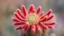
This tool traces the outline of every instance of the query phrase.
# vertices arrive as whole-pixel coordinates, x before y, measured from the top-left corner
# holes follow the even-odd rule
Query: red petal
[[[42,32],[42,28],[37,24],[36,23],[36,28],[38,32]]]
[[[43,23],[46,25],[53,25],[57,22],[51,22],[49,23]]]
[[[12,18],[12,19],[14,22],[18,22],[21,21],[16,18]]]
[[[54,16],[54,14],[52,14],[52,15],[48,17],[47,21],[53,18]]]
[[[22,29],[23,28],[19,27],[17,28],[15,29],[18,30]]]
[[[27,15],[27,11],[24,5],[22,5],[22,10],[24,14],[25,17]]]
[[[50,9],[47,13],[42,16],[41,15],[41,19],[45,17],[45,16],[49,16],[51,14],[52,10]]]
[[[46,29],[47,31],[48,27],[44,24],[40,24],[42,28]]]
[[[46,14],[46,15],[50,15],[52,12],[51,8]]]
[[[24,28],[24,32],[25,31],[29,30],[30,26],[30,24],[26,24]]]
[[[20,30],[24,28],[24,25],[22,25],[18,27],[17,26],[16,30]]]
[[[41,14],[40,12],[40,16],[41,16],[45,13],[44,12],[43,10]]]
[[[26,20],[21,17],[15,12],[14,11],[14,16],[15,14],[16,18],[22,21],[24,21]]]
[[[20,9],[15,10],[19,13],[17,14],[23,18],[25,18],[22,14],[20,10]]]
[[[36,11],[35,8],[32,10],[32,14],[33,13]]]
[[[25,24],[25,22],[15,22],[14,25],[17,25],[15,26]]]
[[[37,9],[37,12],[35,13],[39,14],[41,10],[42,7],[40,5]]]
[[[35,9],[34,5],[32,4],[31,4],[29,9],[29,13],[32,13],[30,12],[34,13]]]
[[[48,15],[43,14],[45,15],[40,16],[40,19],[44,18],[44,17]]]
[[[31,27],[31,32],[34,33],[36,32],[36,26],[33,24]]]
[[[46,20],[45,16],[44,18],[40,20],[40,22],[44,22]]]
[[[50,28],[54,29],[55,28],[51,25],[47,25],[48,27],[49,28]]]

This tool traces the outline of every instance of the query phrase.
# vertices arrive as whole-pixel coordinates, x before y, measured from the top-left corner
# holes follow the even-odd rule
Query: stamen
[[[31,24],[37,24],[39,19],[38,15],[34,13],[33,14],[29,14],[27,17],[27,21]]]

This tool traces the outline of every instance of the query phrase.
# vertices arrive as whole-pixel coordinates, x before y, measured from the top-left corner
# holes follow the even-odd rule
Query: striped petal
[[[36,23],[36,28],[38,32],[42,32],[42,28],[37,24]]]
[[[54,16],[54,14],[53,14],[47,18],[47,21],[52,19]]]
[[[22,5],[22,11],[25,17],[27,15],[27,11],[24,5]]]
[[[26,23],[22,21],[23,22],[16,22],[13,24],[17,26],[18,25],[22,25]]]
[[[49,28],[50,28],[54,29],[55,28],[51,25],[47,25],[48,27]]]
[[[45,16],[49,16],[52,12],[51,8],[47,13],[42,16],[41,15],[41,19],[45,17]]]
[[[35,12],[35,8],[33,4],[31,4],[29,8],[29,13],[34,13]]]
[[[37,9],[36,14],[39,14],[42,8],[40,5]]]
[[[15,12],[14,11],[14,16],[15,14],[16,18],[22,21],[24,21],[26,20],[21,17]]]
[[[42,18],[44,19],[40,19],[40,22],[42,22],[46,21],[46,17]]]
[[[44,17],[48,15],[43,14],[45,15],[40,16],[40,19],[44,18]]]
[[[31,32],[34,33],[36,32],[36,27],[37,26],[33,25],[31,27]]]
[[[16,30],[20,30],[24,28],[24,25],[22,25],[18,27],[17,26]]]
[[[48,27],[44,24],[40,24],[42,28],[46,29],[47,31]]]
[[[49,16],[52,12],[51,8],[50,10],[45,14]]]
[[[44,12],[45,11],[42,11],[39,16],[43,16]]]
[[[21,21],[16,18],[12,18],[12,19],[14,22],[18,22]]]
[[[17,12],[20,17],[25,18],[21,12],[20,9],[16,9]]]
[[[30,26],[30,24],[26,24],[24,28],[24,32],[25,31],[29,30]]]
[[[57,22],[51,22],[49,23],[47,22],[43,24],[48,25],[53,25]]]

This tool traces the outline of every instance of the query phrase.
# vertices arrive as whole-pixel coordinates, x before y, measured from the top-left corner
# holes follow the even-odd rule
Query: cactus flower
[[[16,12],[15,10],[14,15],[15,17],[11,19],[14,21],[14,25],[19,27],[16,28],[16,30],[19,30],[24,29],[24,31],[26,31],[30,30],[30,31],[35,33],[36,31],[41,32],[43,28],[44,29],[47,30],[49,28],[53,28],[54,23],[55,24],[54,20],[53,22],[46,22],[50,20],[54,17],[54,14],[52,14],[52,10],[51,9],[46,13],[44,15],[44,11],[41,12],[42,8],[40,5],[36,10],[35,7],[32,3],[27,11],[27,9],[26,9],[24,5],[22,5],[21,10],[22,8],[22,12],[20,9],[16,9]]]

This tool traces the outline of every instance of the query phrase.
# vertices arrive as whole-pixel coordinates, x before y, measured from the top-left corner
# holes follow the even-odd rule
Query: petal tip
[[[25,7],[25,5],[22,5],[22,7]]]

